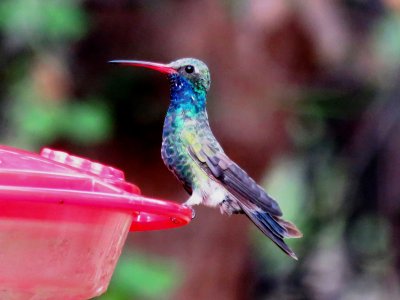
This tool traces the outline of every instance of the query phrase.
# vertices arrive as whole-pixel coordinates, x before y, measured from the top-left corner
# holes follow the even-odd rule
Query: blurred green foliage
[[[383,70],[390,76],[394,72],[396,72],[398,67],[400,64],[400,37],[399,33],[400,27],[400,14],[392,12],[394,13],[388,13],[385,17],[380,20],[375,28],[373,33],[372,46],[381,59],[383,66]]]
[[[74,0],[69,1],[61,0],[3,0],[0,4],[0,26],[4,34],[10,39],[15,39],[19,40],[21,44],[30,44],[37,47],[40,43],[56,42],[63,44],[81,37],[86,31],[87,25],[86,16],[80,6],[78,1]]]
[[[92,96],[87,99],[71,99],[72,92],[63,87],[66,83],[67,78],[61,78],[43,86],[38,86],[38,80],[52,80],[54,70],[46,70],[46,64],[39,65],[41,60],[51,59],[50,63],[54,62],[60,68],[54,72],[69,72],[65,68],[68,55],[63,48],[82,37],[87,29],[88,23],[85,14],[77,1],[12,0],[0,2],[0,29],[7,43],[12,47],[18,47],[23,51],[7,63],[12,71],[7,73],[6,78],[9,87],[6,92],[7,108],[4,118],[8,121],[6,125],[7,133],[2,139],[4,143],[28,149],[36,149],[46,144],[50,144],[58,139],[65,139],[77,144],[88,145],[103,141],[109,137],[111,133],[112,122],[107,108],[103,101]],[[41,75],[49,78],[41,79]]]
[[[9,122],[9,126],[12,127],[10,135],[3,139],[5,143],[27,149],[37,149],[47,144],[50,144],[58,139],[64,139],[73,143],[83,145],[89,145],[98,143],[108,138],[112,130],[111,126],[112,122],[105,103],[98,99],[86,100],[79,102],[72,100],[55,101],[40,99],[40,96],[35,94],[35,89],[30,78],[21,78],[9,90],[11,96],[6,118]]]
[[[124,253],[121,257],[118,264],[109,287],[107,293],[97,298],[99,300],[115,300],[138,299],[154,300],[161,299],[167,299],[170,294],[176,289],[183,277],[181,272],[177,263],[161,258],[154,257],[141,253],[131,252],[129,253]]]

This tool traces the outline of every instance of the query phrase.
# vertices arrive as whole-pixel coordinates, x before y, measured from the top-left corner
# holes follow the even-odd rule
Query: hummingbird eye
[[[188,66],[185,66],[185,72],[189,74],[193,73],[195,69],[194,66],[190,65],[186,65]]]

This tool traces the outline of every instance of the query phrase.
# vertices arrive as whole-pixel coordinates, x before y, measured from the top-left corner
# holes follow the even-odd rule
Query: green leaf
[[[136,298],[143,299],[165,299],[177,286],[180,282],[182,277],[176,264],[172,263],[160,258],[151,257],[146,255],[135,253],[131,253],[122,255],[116,269],[108,291],[101,297],[97,300],[120,300]]]
[[[104,141],[111,135],[112,127],[111,117],[105,105],[98,101],[90,101],[88,102],[71,103],[64,113],[64,117],[60,121],[62,122],[63,134],[68,138],[73,141],[84,145],[98,143]]]

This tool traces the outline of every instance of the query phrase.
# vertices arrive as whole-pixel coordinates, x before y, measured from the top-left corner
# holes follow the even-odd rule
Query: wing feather
[[[268,195],[250,176],[235,163],[227,157],[224,153],[217,151],[205,143],[202,148],[196,151],[194,147],[189,146],[189,152],[192,157],[208,175],[223,183],[227,190],[236,197],[247,200],[275,216],[282,216],[282,213],[277,202]]]
[[[293,223],[281,219],[282,213],[277,202],[273,199],[243,170],[238,165],[228,158],[214,139],[205,141],[199,141],[198,139],[194,145],[188,146],[188,152],[197,164],[209,177],[222,184],[231,195],[237,200],[237,204],[252,222],[268,237],[287,254],[297,260],[296,255],[284,241],[283,238],[297,238],[303,236]]]

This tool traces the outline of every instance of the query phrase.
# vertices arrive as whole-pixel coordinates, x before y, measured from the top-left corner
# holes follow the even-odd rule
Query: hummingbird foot
[[[189,205],[188,206],[185,202],[184,204],[181,205],[185,207],[186,207],[190,209],[191,209],[192,213],[192,219],[194,219],[196,215],[196,213],[193,207]]]
[[[187,201],[183,203],[183,206],[190,208],[192,211],[192,219],[194,219],[196,214],[195,211],[192,206],[200,204],[202,202],[202,198],[200,194],[195,191],[194,191]]]

